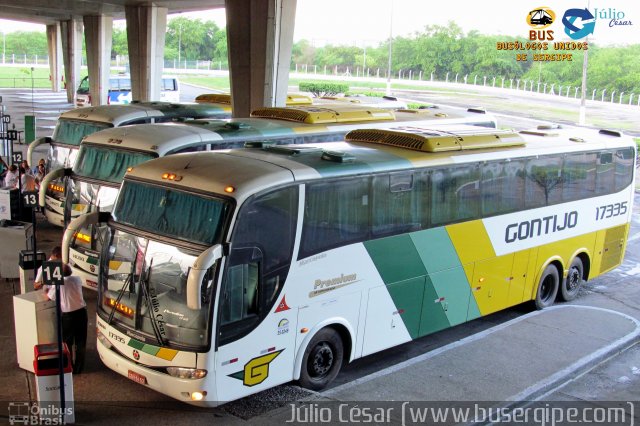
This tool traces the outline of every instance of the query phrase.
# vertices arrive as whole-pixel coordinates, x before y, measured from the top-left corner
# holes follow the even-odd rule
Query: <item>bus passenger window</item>
[[[520,210],[524,208],[525,165],[523,161],[489,162],[482,166],[482,180],[481,184],[482,192],[482,212],[483,216],[488,216]]]
[[[426,186],[422,180],[414,179],[413,172],[403,172],[373,176],[372,184],[372,237],[378,237],[420,230],[427,224],[422,222],[424,217],[421,211]]]
[[[365,240],[369,234],[369,178],[360,177],[353,179],[346,179],[335,181],[311,183],[306,186],[305,218],[300,253],[300,259],[319,252]]]
[[[432,173],[431,190],[431,216],[432,224],[437,225],[442,225],[455,222],[466,219],[470,219],[478,217],[480,209],[480,187],[479,189],[480,178],[479,167],[475,166],[467,166],[465,167],[451,168],[436,170]]]
[[[598,161],[596,167],[596,191],[598,195],[612,193],[615,187],[614,182],[615,177],[614,174],[614,163],[613,154],[610,152],[603,152],[598,155]]]
[[[616,150],[615,161],[615,191],[619,191],[630,185],[633,174],[634,152],[633,148],[628,148],[624,149]]]
[[[562,158],[556,157],[545,157],[529,160],[526,170],[527,178],[525,188],[525,196],[526,208],[532,208],[555,204],[561,202],[562,186],[564,178],[562,174]]]
[[[563,201],[569,201],[591,197],[595,195],[596,165],[596,153],[578,153],[576,154],[570,154],[566,155],[563,170]]]

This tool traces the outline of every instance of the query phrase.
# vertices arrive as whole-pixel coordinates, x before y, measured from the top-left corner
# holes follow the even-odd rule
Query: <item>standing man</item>
[[[71,267],[67,264],[63,264],[64,285],[60,286],[60,304],[62,315],[62,330],[63,340],[67,345],[71,354],[74,374],[80,374],[83,369],[85,359],[88,319],[86,305],[83,297],[82,288],[82,282],[79,276],[73,276]],[[56,290],[54,286],[50,286],[47,296],[52,300],[56,300]],[[74,345],[75,347],[75,357],[74,354]]]
[[[34,282],[34,289],[37,290],[43,287],[43,278],[42,267],[39,267],[36,274]],[[62,258],[61,246],[55,246],[52,250],[50,255],[48,259],[50,261],[60,261]],[[44,286],[44,292],[48,294],[49,286]]]

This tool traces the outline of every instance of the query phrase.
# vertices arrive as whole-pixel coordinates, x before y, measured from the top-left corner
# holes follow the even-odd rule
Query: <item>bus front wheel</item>
[[[305,351],[302,361],[301,375],[299,381],[302,387],[313,390],[320,390],[326,387],[339,373],[343,359],[343,342],[338,332],[331,328],[324,328],[317,333],[311,340]]]
[[[582,260],[577,256],[572,262],[569,268],[567,276],[561,286],[560,297],[565,301],[570,301],[575,299],[584,281],[583,276],[584,269]]]
[[[559,289],[560,279],[557,268],[553,265],[548,265],[545,269],[540,279],[535,300],[535,307],[539,310],[549,307],[554,303]]]

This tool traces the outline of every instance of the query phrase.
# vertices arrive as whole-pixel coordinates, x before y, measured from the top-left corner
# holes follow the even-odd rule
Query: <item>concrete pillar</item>
[[[108,89],[109,85],[110,61],[112,42],[112,38],[113,18],[106,16],[84,16],[83,18],[87,59],[87,63],[90,87],[91,102],[93,106],[107,104]]]
[[[234,117],[247,117],[252,110],[264,106],[285,106],[295,17],[296,0],[226,0],[227,33],[233,113]]]
[[[75,103],[75,93],[80,82],[80,75],[82,48],[82,33],[83,29],[82,24],[78,19],[72,19],[60,22],[64,68],[66,84],[67,100],[71,103]]]
[[[132,91],[132,99],[141,101],[160,100],[161,80],[163,71],[164,51],[167,17],[167,8],[154,6],[125,6],[125,13],[127,24],[127,35]]]
[[[46,29],[48,49],[51,85],[53,91],[56,92],[60,91],[62,86],[61,82],[62,76],[62,51],[60,31],[60,27],[59,22],[55,24],[47,25]]]

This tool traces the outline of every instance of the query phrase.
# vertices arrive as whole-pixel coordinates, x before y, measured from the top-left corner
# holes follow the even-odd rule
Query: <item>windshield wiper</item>
[[[114,305],[111,307],[111,311],[109,315],[108,322],[109,326],[110,325],[114,316],[117,307],[121,300],[125,290],[131,283],[133,275],[133,270],[127,277],[124,282],[121,288],[118,292],[117,298]]]
[[[154,334],[160,346],[164,346],[164,340],[157,321],[153,313],[153,304],[148,289],[149,282],[149,278],[151,274],[153,258],[150,265],[145,274],[141,278],[141,286],[143,295],[147,305],[149,316]]]

